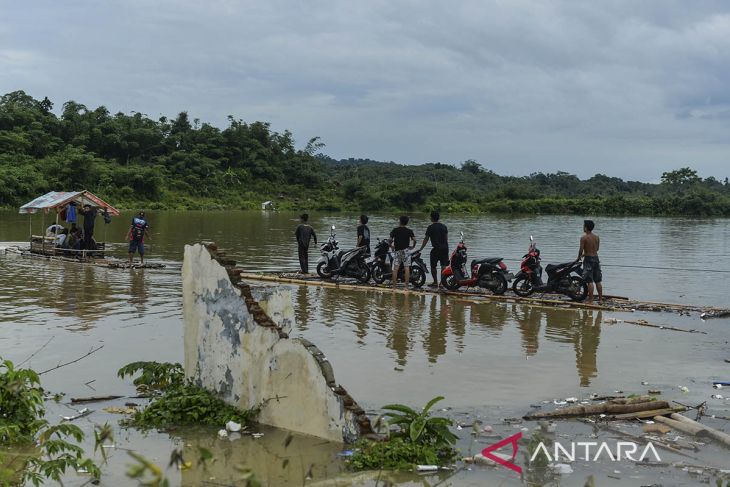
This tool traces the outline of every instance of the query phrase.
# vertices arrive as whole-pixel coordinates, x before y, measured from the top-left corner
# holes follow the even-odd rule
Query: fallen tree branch
[[[38,373],[39,376],[44,374],[77,362],[89,356],[98,351],[104,347],[104,345],[103,345],[91,350],[84,355],[76,359],[56,366]]]
[[[15,366],[19,367],[31,360],[31,359],[45,348],[55,337],[56,336],[51,336],[46,343],[24,360]]]
[[[72,398],[71,403],[75,404],[80,403],[84,403],[97,402],[113,400],[125,397],[120,395],[110,395],[106,396],[95,396],[80,398]]]

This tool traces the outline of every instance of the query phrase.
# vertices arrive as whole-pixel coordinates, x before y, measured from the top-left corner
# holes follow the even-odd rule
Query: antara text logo
[[[580,441],[567,443],[555,442],[549,446],[542,442],[538,443],[530,458],[531,464],[542,456],[550,462],[572,462],[579,460],[591,462],[606,461],[617,462],[623,460],[638,462],[646,462],[652,460],[661,463],[661,459],[653,444],[649,442],[644,445],[628,441],[619,441],[615,443],[590,441]],[[485,448],[481,452],[484,457],[522,475],[522,468],[514,463],[519,447],[519,441],[522,437],[522,431]],[[496,452],[506,445],[512,445],[512,452],[511,456]]]

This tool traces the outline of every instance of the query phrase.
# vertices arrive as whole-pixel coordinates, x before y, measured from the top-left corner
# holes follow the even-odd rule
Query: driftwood
[[[648,402],[622,404],[608,403],[580,406],[574,406],[556,410],[544,412],[540,412],[524,416],[523,419],[528,420],[532,420],[548,418],[573,417],[578,416],[587,416],[603,414],[624,414],[650,410],[665,409],[670,409],[669,404],[665,401],[650,401]]]
[[[95,396],[80,398],[71,398],[71,403],[84,403],[97,402],[113,400],[125,397],[124,396],[118,395],[110,395],[108,396]]]
[[[642,396],[628,397],[622,397],[613,399],[608,402],[614,404],[636,404],[650,402],[654,400],[654,398],[650,396],[646,395],[640,395]]]
[[[681,422],[687,425],[691,425],[702,428],[707,432],[707,436],[711,437],[711,438],[720,442],[726,446],[730,448],[730,434],[728,434],[705,425],[677,413],[671,414],[671,418],[679,422]]]
[[[702,424],[695,425],[672,419],[661,416],[655,416],[653,420],[666,425],[676,430],[693,436],[704,437],[708,437],[709,435],[706,428]]]
[[[682,407],[674,407],[676,408],[658,409],[654,409],[629,413],[614,415],[611,419],[617,420],[640,419],[653,418],[656,416],[665,416],[674,413],[679,412],[686,411],[686,408]]]
[[[646,433],[654,433],[665,434],[671,431],[670,427],[664,424],[643,424],[642,430]]]

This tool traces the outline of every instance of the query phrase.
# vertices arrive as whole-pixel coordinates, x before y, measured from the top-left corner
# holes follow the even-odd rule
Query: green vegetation
[[[396,404],[384,406],[387,426],[397,426],[397,431],[390,433],[390,438],[386,441],[379,442],[363,440],[358,443],[358,447],[350,460],[350,466],[356,470],[381,469],[408,469],[418,464],[435,465],[442,465],[454,459],[456,452],[453,446],[458,438],[448,429],[453,423],[447,418],[431,416],[432,406],[445,398],[439,396],[428,402],[420,412],[404,405]]]
[[[258,208],[261,201],[273,200],[279,209],[371,211],[421,211],[433,209],[458,212],[730,216],[730,184],[712,178],[702,179],[690,167],[663,174],[661,184],[627,181],[599,174],[585,181],[565,172],[514,177],[500,176],[469,159],[458,168],[449,164],[433,163],[415,166],[356,159],[337,161],[321,154],[324,144],[315,136],[299,151],[290,132],[276,133],[267,122],[244,122],[229,115],[228,126],[222,129],[189,117],[186,112],[156,120],[137,112],[112,114],[104,106],[92,109],[74,101],[65,102],[58,116],[52,111],[53,103],[45,97],[41,102],[18,90],[0,97],[0,206],[16,207],[47,191],[88,189],[124,208],[177,209]]]
[[[38,374],[30,369],[16,368],[10,360],[0,362],[0,446],[0,485],[21,485],[28,483],[38,486],[48,479],[59,482],[66,471],[85,470],[97,481],[100,476],[100,470],[92,460],[84,458],[84,450],[78,445],[85,436],[79,427],[66,423],[51,426],[45,419],[44,391],[41,387]]]
[[[229,405],[208,391],[185,380],[183,370],[180,364],[149,362],[134,362],[123,367],[117,372],[120,378],[141,373],[133,382],[140,392],[151,396],[151,401],[146,407],[132,416],[128,424],[141,429],[166,428],[184,425],[195,425],[222,426],[230,420],[245,425],[254,421],[258,413],[258,408],[244,411]]]

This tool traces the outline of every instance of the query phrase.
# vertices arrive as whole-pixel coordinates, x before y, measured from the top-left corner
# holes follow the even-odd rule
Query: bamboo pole
[[[652,304],[665,306],[675,310],[693,310],[708,309],[721,310],[714,308],[708,308],[686,305],[647,302],[627,301],[620,306],[601,305],[554,299],[482,294],[459,291],[432,291],[424,289],[411,289],[393,288],[389,286],[366,284],[342,284],[335,282],[313,279],[301,279],[261,273],[252,273],[241,270],[240,275],[241,279],[304,285],[356,290],[366,290],[384,292],[396,292],[410,294],[416,294],[443,295],[461,300],[470,300],[476,304],[492,302],[529,304],[533,306],[544,305],[554,308],[573,309],[584,309],[606,311],[624,311],[633,306]],[[679,329],[675,331],[687,331]]]
[[[655,409],[644,411],[629,413],[620,414],[612,416],[612,419],[616,420],[639,419],[653,418],[656,416],[663,416],[677,412],[681,412],[687,409],[683,407],[675,407],[677,408]]]
[[[666,425],[676,430],[693,436],[704,437],[710,436],[706,428],[702,425],[694,425],[672,419],[660,415],[656,415],[653,419],[658,422]]]
[[[730,447],[730,434],[728,434],[697,422],[678,413],[671,414],[671,418],[679,422],[681,422],[687,425],[691,425],[702,428],[706,431],[708,436],[724,444],[725,446]]]
[[[411,289],[393,288],[389,286],[346,284],[341,284],[329,281],[309,280],[275,276],[264,274],[241,272],[239,278],[262,281],[295,284],[357,290],[366,290],[384,292],[395,292],[407,294],[415,294],[444,295],[450,297],[482,298],[486,302],[495,301],[508,303],[547,304],[553,307],[559,306],[583,309],[594,309],[608,311],[612,311],[616,308],[569,301],[543,299],[537,298],[524,298],[517,296],[504,296],[452,291],[435,292],[422,289]]]
[[[42,227],[41,232],[42,248],[41,250],[42,254],[45,254],[45,211],[41,209],[42,215]]]
[[[549,418],[554,418],[595,415],[604,413],[609,414],[624,414],[650,410],[663,409],[669,409],[669,404],[665,401],[650,401],[642,403],[618,404],[607,403],[588,405],[583,405],[568,407],[551,411],[541,412],[523,416],[524,420],[533,420]]]

